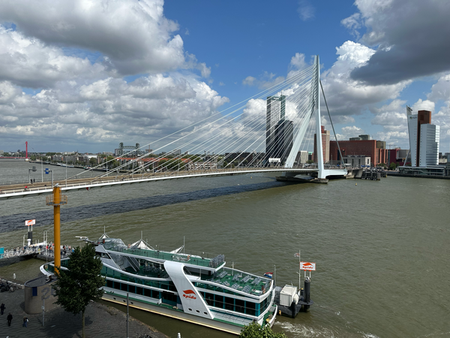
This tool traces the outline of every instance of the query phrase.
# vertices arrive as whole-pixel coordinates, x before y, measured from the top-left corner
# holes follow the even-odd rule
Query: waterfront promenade
[[[45,338],[57,338],[61,337],[70,338],[78,338],[82,336],[82,331],[81,314],[74,315],[65,311],[60,306],[54,309],[45,313],[44,324],[42,314],[29,315],[24,312],[24,289],[19,289],[13,292],[4,292],[0,293],[0,303],[4,303],[6,307],[4,314],[0,318],[0,338],[8,337],[11,338],[22,337]],[[104,338],[126,337],[126,314],[115,308],[96,302],[91,302],[86,309],[85,318],[85,329],[86,337]],[[167,338],[167,336],[140,322],[134,319],[130,315],[129,330],[129,338]],[[10,312],[13,318],[10,328],[7,324],[7,317]],[[30,319],[26,327],[22,326],[24,316]]]

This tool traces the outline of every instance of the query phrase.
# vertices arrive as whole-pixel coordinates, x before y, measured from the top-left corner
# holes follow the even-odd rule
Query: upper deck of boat
[[[105,249],[112,252],[116,252],[119,254],[129,256],[139,256],[135,258],[150,258],[159,261],[172,261],[187,264],[204,268],[216,269],[222,267],[225,263],[224,259],[224,255],[219,255],[214,258],[208,258],[197,255],[193,255],[182,253],[175,253],[164,251],[150,249],[130,248],[123,246],[116,245],[112,242],[108,242],[104,243],[101,243]]]
[[[205,288],[205,289],[218,290],[217,288],[222,288],[217,286],[202,282],[208,281],[227,287],[250,294],[254,295],[259,296],[269,291],[272,280],[268,279],[268,278],[256,276],[252,274],[241,271],[228,268],[223,268],[215,273],[210,279],[204,279],[200,282],[198,282],[197,286]]]

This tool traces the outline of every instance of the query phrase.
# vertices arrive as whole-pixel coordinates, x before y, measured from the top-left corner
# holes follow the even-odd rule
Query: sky
[[[450,152],[450,19],[450,1],[434,0],[358,0],[354,1],[316,0],[284,1],[253,0],[241,1],[83,0],[65,1],[43,0],[1,0],[0,5],[0,151],[24,150],[26,140],[30,151],[46,151],[113,152],[123,141],[125,145],[146,144],[194,123],[250,97],[271,85],[285,79],[290,71],[312,63],[314,55],[320,56],[322,82],[338,138],[345,139],[367,133],[374,139],[385,141],[388,147],[409,148],[406,117],[406,104],[416,112],[421,109],[432,110],[432,122],[441,127],[440,152]],[[328,119],[323,119],[327,129],[331,129]]]

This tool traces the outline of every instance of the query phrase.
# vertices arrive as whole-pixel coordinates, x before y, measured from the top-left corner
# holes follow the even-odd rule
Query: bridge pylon
[[[303,121],[295,137],[292,147],[285,164],[285,168],[292,168],[293,166],[306,132],[307,128],[312,117],[314,116],[316,121],[316,131],[317,157],[318,161],[317,166],[318,171],[317,178],[324,179],[329,176],[342,176],[346,175],[346,170],[326,169],[324,167],[323,150],[321,124],[320,101],[320,60],[317,54],[314,61],[313,75],[311,80],[310,103],[310,111]],[[287,173],[287,176],[292,176],[292,174]]]

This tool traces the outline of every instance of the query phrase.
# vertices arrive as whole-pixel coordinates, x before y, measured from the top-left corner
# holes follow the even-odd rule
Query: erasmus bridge
[[[321,89],[319,57],[316,56],[313,65],[301,70],[291,72],[285,80],[260,93],[225,110],[211,115],[196,123],[153,142],[159,146],[150,153],[141,152],[139,156],[122,155],[97,167],[83,171],[68,179],[30,185],[3,186],[0,194],[0,198],[23,197],[51,193],[54,185],[58,185],[62,191],[65,191],[166,180],[254,173],[279,173],[281,179],[289,180],[299,175],[313,177],[315,181],[323,182],[332,177],[343,177],[348,173],[344,168],[330,169],[324,167],[322,140],[320,98]],[[300,151],[311,150],[313,145],[318,155],[316,165],[307,167],[299,157]],[[92,171],[106,166],[115,168],[103,171]],[[182,154],[181,149],[189,151],[191,155]],[[151,155],[159,151],[161,155]]]

